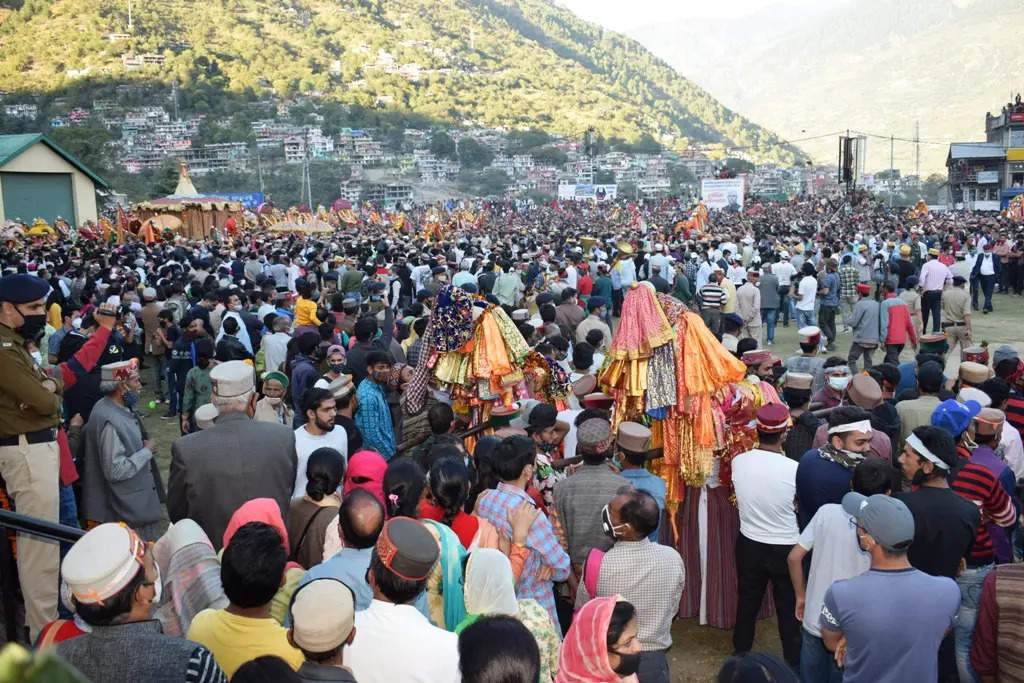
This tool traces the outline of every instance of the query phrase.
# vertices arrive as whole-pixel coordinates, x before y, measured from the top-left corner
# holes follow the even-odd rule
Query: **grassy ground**
[[[673,682],[713,681],[722,660],[732,652],[731,632],[698,625],[697,619],[677,620],[673,628],[674,645],[669,653]],[[988,316],[976,311],[973,323],[975,344],[988,341],[991,353],[1000,344],[1011,344],[1024,356],[1024,299],[1009,295],[996,295],[994,301],[996,311]],[[150,414],[144,421],[151,435],[157,442],[157,458],[166,481],[170,460],[171,442],[180,435],[177,420],[163,420],[158,417],[166,412],[166,404],[160,404],[148,409],[147,404],[153,398],[150,371],[143,371],[144,379],[151,383],[144,387],[142,405]],[[782,654],[774,618],[759,622],[755,646],[758,650]],[[795,322],[791,321],[789,328],[778,326],[775,343],[771,350],[783,358],[799,353]],[[850,345],[850,334],[839,334],[835,355],[846,356]],[[953,376],[960,355],[947,364],[947,376]],[[913,353],[908,347],[900,359],[904,361],[913,359]],[[874,361],[881,362],[880,354],[876,352]]]

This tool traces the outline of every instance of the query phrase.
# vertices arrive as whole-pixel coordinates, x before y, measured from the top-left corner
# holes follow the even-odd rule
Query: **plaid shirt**
[[[542,565],[551,567],[553,581],[564,581],[569,577],[570,563],[569,557],[560,544],[547,517],[542,514],[534,521],[527,535],[526,546],[530,552],[516,586],[517,598],[531,598],[537,600],[548,612],[557,631],[561,632],[553,595],[552,581],[541,581],[538,576]],[[521,489],[499,482],[497,488],[485,491],[477,501],[477,514],[491,523],[500,532],[511,538],[512,529],[507,517],[523,500],[533,504],[532,499]]]
[[[859,281],[859,271],[854,265],[845,266],[839,270],[840,286],[840,293],[843,298],[855,298],[857,295],[856,286]]]
[[[396,455],[395,435],[390,412],[383,388],[375,382],[369,379],[364,379],[357,388],[358,409],[355,416],[356,425],[363,437],[364,446],[377,450],[388,461]]]

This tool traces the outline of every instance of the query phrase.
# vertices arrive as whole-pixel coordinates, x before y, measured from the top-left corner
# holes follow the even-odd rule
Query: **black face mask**
[[[640,653],[624,654],[615,652],[610,650],[613,654],[617,654],[620,659],[619,665],[613,668],[613,671],[621,677],[627,677],[636,674],[639,668],[640,658]]]
[[[14,330],[26,340],[34,340],[44,329],[46,322],[46,314],[30,315],[24,314],[20,309],[16,309],[23,319],[22,325]]]

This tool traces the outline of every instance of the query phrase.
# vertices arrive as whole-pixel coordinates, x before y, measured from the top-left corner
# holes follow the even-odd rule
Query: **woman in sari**
[[[457,634],[484,616],[501,615],[511,616],[522,622],[535,638],[540,652],[541,671],[540,682],[550,683],[558,667],[560,643],[552,621],[546,610],[535,599],[516,599],[512,566],[506,556],[498,550],[482,547],[470,554],[465,573],[465,604],[467,615],[455,628]]]
[[[249,522],[260,522],[270,525],[279,532],[285,552],[289,552],[289,535],[277,502],[269,498],[258,498],[246,502],[233,514],[224,533],[222,548],[226,548],[236,531]],[[300,565],[294,562],[287,562],[284,581],[271,603],[271,616],[279,623],[283,624],[291,597],[305,571]]]
[[[562,645],[559,667],[554,683],[638,683],[636,672],[639,665],[640,643],[637,637],[637,619],[632,604],[622,600],[617,595],[605,598],[596,598],[585,604],[576,615]]]

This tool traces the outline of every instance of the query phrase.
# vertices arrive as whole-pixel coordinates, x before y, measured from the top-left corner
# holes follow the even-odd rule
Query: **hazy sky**
[[[704,17],[723,18],[742,17],[766,5],[766,0],[727,0],[723,1],[701,0],[557,0],[584,19],[599,23],[610,29],[621,31],[638,26],[671,19]],[[840,0],[782,0],[786,5],[837,4]]]

